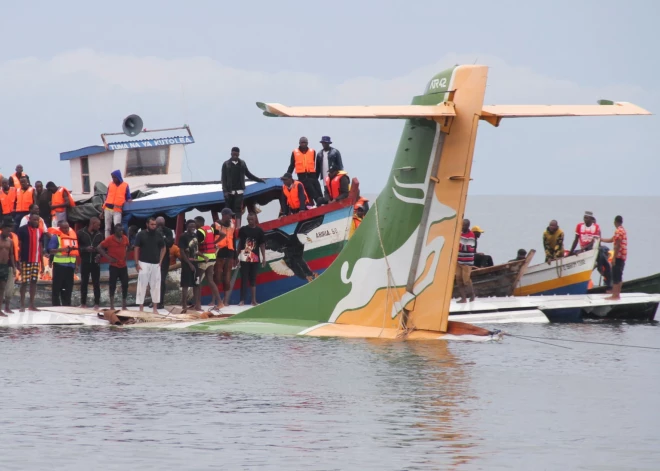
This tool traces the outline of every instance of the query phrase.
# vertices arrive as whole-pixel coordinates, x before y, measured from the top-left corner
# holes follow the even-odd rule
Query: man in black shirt
[[[241,269],[241,296],[239,305],[244,305],[248,284],[250,284],[252,297],[251,302],[253,306],[258,304],[256,300],[256,282],[257,274],[260,262],[262,267],[266,265],[264,231],[257,224],[257,219],[255,213],[250,213],[247,217],[248,225],[240,228],[238,235],[239,240],[236,248]]]
[[[136,297],[136,301],[140,306],[140,311],[144,310],[144,300],[146,293],[147,286],[149,286],[153,305],[153,312],[158,315],[157,306],[160,301],[160,281],[161,276],[160,267],[166,251],[165,242],[161,233],[157,231],[156,219],[152,217],[147,220],[147,229],[139,232],[136,237],[134,255],[136,269],[138,273],[138,280]]]
[[[265,183],[265,180],[255,176],[249,171],[245,162],[239,158],[240,150],[238,147],[233,147],[231,151],[231,158],[223,163],[222,167],[221,178],[225,202],[225,207],[231,209],[236,215],[237,223],[237,227],[240,227],[240,222],[242,211],[243,196],[245,188],[245,177],[254,182]]]
[[[201,311],[201,286],[197,274],[197,255],[199,248],[199,236],[202,235],[198,232],[196,223],[193,219],[186,222],[186,231],[180,236],[178,245],[180,250],[181,266],[181,279],[180,283],[182,290],[182,313],[185,313],[187,309],[188,288],[193,288],[194,304],[194,310]]]
[[[77,232],[78,243],[81,263],[81,282],[80,286],[81,296],[81,307],[86,308],[88,286],[90,274],[91,274],[94,296],[94,309],[98,309],[100,302],[100,266],[99,262],[100,256],[97,251],[97,247],[103,240],[103,234],[99,231],[100,227],[100,221],[96,216],[89,220],[89,225]]]
[[[44,188],[43,184],[40,180],[35,183],[35,202],[39,207],[39,213],[40,217],[45,221],[46,227],[51,227],[52,224],[50,202],[51,204],[51,192]]]
[[[158,230],[161,234],[165,243],[166,252],[161,265],[161,284],[160,286],[161,300],[158,306],[159,310],[164,308],[164,301],[166,290],[166,282],[170,264],[170,250],[174,243],[174,234],[172,230],[166,226],[164,217],[158,217],[156,220]]]

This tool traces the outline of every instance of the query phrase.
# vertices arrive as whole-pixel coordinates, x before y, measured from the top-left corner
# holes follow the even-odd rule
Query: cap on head
[[[282,180],[289,179],[293,179],[292,174],[287,172],[288,173],[286,173],[281,177],[279,178]]]
[[[585,217],[589,217],[593,218],[594,217],[593,212],[589,211],[585,211],[584,215]]]
[[[330,136],[322,136],[320,143],[326,143],[331,144],[332,142]]]
[[[484,233],[485,231],[478,226],[473,226],[475,227],[472,227],[471,231],[475,233]]]
[[[328,171],[331,172],[335,172],[339,171],[339,167],[337,165],[333,164],[331,166],[330,164]]]
[[[234,215],[234,212],[229,208],[223,208],[221,212],[221,216],[229,215],[232,216]]]

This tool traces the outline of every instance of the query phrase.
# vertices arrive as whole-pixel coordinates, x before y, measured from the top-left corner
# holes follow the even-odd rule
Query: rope
[[[537,340],[533,340],[529,338],[524,337],[515,335],[508,333],[505,334],[507,335],[516,338],[529,341],[543,344],[566,349],[571,349],[573,348],[553,344]]]
[[[564,258],[562,257],[556,260],[556,262],[555,267],[558,278],[561,278],[563,274],[563,262]]]
[[[655,350],[660,350],[660,347],[655,347],[634,345],[624,344],[619,344],[603,342],[599,342],[580,340],[567,339],[546,337],[526,336],[525,337],[517,336],[518,338],[537,339],[559,341],[578,343],[594,344],[598,345],[613,346],[620,347],[635,348]],[[508,334],[506,335],[512,335]]]
[[[388,314],[388,306],[391,292],[393,291],[392,299],[393,305],[397,300],[401,305],[401,299],[396,290],[396,283],[393,277],[390,263],[385,250],[379,221],[378,200],[375,200],[373,207],[375,212],[377,233],[380,247],[387,267],[387,292],[384,306],[383,321],[379,338],[384,330],[386,321]],[[398,328],[401,332],[396,336],[405,335],[410,331],[402,325],[403,316],[400,316]]]

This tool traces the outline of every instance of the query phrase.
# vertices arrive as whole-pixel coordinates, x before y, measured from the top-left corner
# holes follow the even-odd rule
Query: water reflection
[[[381,419],[390,434],[385,439],[392,442],[391,446],[406,448],[415,446],[415,458],[408,469],[442,467],[446,469],[458,469],[476,458],[476,441],[470,432],[471,404],[475,401],[474,393],[470,388],[469,366],[462,363],[453,355],[447,342],[399,342],[395,343],[374,341],[370,345],[379,362],[383,362],[388,372],[381,372],[381,394],[392,403],[398,403],[393,412]],[[419,447],[424,447],[424,452],[419,454]]]

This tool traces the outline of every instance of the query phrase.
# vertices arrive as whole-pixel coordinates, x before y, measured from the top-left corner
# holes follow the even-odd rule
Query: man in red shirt
[[[474,264],[475,253],[477,244],[475,235],[470,229],[470,221],[464,218],[459,242],[458,255],[455,279],[460,295],[460,299],[457,303],[466,303],[468,296],[470,301],[475,301],[475,296],[471,279],[471,274]]]
[[[583,219],[584,223],[579,223],[576,227],[576,234],[569,255],[574,255],[576,248],[579,242],[581,252],[593,249],[593,239],[601,236],[601,231],[599,225],[596,223],[592,211],[586,211]]]
[[[623,226],[623,216],[617,215],[614,220],[615,231],[613,237],[608,239],[603,238],[601,242],[614,243],[614,249],[612,259],[612,292],[611,296],[605,299],[612,300],[619,300],[622,286],[622,276],[627,256],[627,233]]]
[[[128,271],[126,261],[127,252],[129,248],[129,241],[123,232],[123,228],[121,224],[115,224],[113,234],[102,241],[96,248],[99,253],[110,262],[109,271],[109,285],[110,309],[114,309],[114,297],[116,289],[117,280],[120,279],[122,286],[122,310],[126,310],[127,297],[128,291]]]

